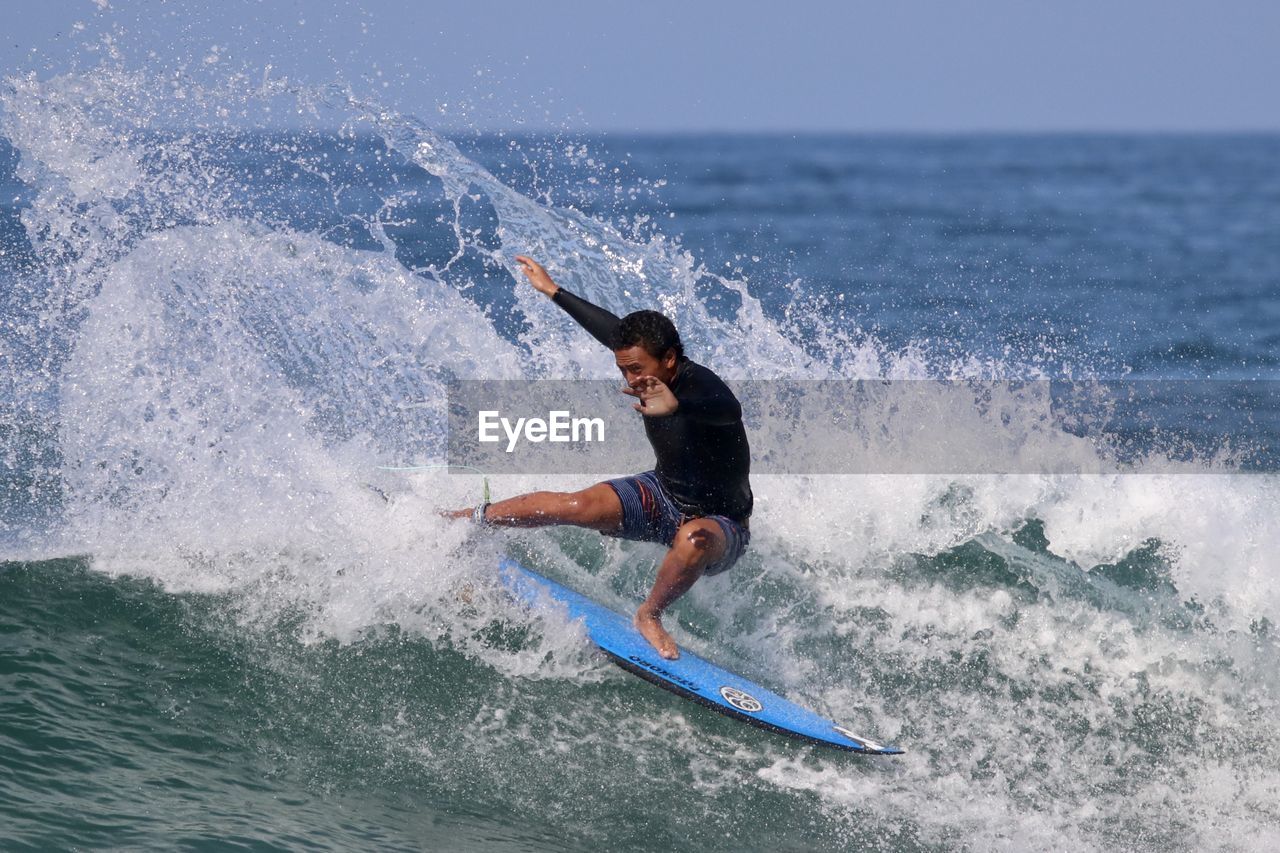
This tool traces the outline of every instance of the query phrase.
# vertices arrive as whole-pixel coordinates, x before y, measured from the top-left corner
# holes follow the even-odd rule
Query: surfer
[[[558,286],[540,264],[526,256],[516,256],[517,263],[534,288],[551,299],[612,352],[626,384],[620,391],[636,399],[633,407],[644,416],[644,427],[657,461],[652,471],[607,481],[573,493],[535,492],[444,514],[452,518],[472,517],[478,524],[517,527],[576,525],[621,538],[658,542],[669,547],[650,592],[635,614],[636,628],[665,660],[679,657],[677,645],[661,623],[662,613],[700,578],[727,571],[741,556],[749,541],[748,523],[754,501],[749,483],[750,453],[738,399],[713,371],[686,358],[675,324],[659,312],[644,310],[620,318]]]

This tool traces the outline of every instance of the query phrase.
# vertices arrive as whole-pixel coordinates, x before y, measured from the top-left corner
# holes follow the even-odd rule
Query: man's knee
[[[712,520],[703,518],[687,522],[680,527],[675,538],[674,547],[688,558],[704,566],[722,558],[726,545],[724,534],[719,524]]]
[[[692,548],[700,552],[708,551],[715,543],[715,538],[711,532],[704,528],[700,527],[688,532],[687,538]]]

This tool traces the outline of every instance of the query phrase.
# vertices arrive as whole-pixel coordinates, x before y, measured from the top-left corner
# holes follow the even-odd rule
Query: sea
[[[1280,525],[1275,381],[1280,378],[1280,135],[1038,135],[644,134],[457,130],[334,85],[317,87],[232,74],[200,80],[104,64],[95,68],[8,78],[0,95],[0,850],[567,850],[1184,851],[1280,849]],[[1221,401],[1180,407],[1103,469],[758,474],[750,550],[731,572],[700,582],[667,616],[680,644],[906,754],[879,758],[828,750],[747,726],[647,684],[600,658],[576,623],[514,602],[494,576],[504,554],[626,613],[646,594],[663,549],[572,529],[482,532],[436,513],[538,489],[575,490],[601,478],[572,472],[485,475],[446,465],[448,385],[456,379],[610,379],[613,359],[516,273],[514,254],[538,257],[563,286],[618,313],[654,307],[675,320],[690,355],[727,378],[931,383],[1112,381],[1235,389]],[[944,422],[987,418],[1002,447],[1059,447],[1110,463],[1119,446],[1062,423],[1034,392],[1009,410],[951,393],[937,398]],[[851,397],[866,431],[909,432],[915,423]],[[1249,410],[1231,404],[1241,386],[1255,394]]]

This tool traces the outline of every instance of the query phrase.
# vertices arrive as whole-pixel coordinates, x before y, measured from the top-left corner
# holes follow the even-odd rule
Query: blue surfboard
[[[759,727],[808,742],[862,754],[897,755],[905,751],[859,735],[752,682],[682,649],[678,660],[663,660],[635,628],[631,620],[506,558],[501,561],[499,575],[509,590],[532,608],[564,606],[571,621],[582,621],[591,640],[620,667],[661,687],[727,715]]]

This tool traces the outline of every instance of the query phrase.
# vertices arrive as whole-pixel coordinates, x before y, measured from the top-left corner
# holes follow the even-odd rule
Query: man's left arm
[[[695,420],[715,425],[731,425],[741,420],[742,413],[740,403],[724,383],[712,374],[708,377],[691,377],[683,381],[678,395],[664,383],[652,376],[641,377],[635,388],[624,388],[623,392],[639,399],[633,407],[644,415],[654,417],[666,416],[680,412]]]

